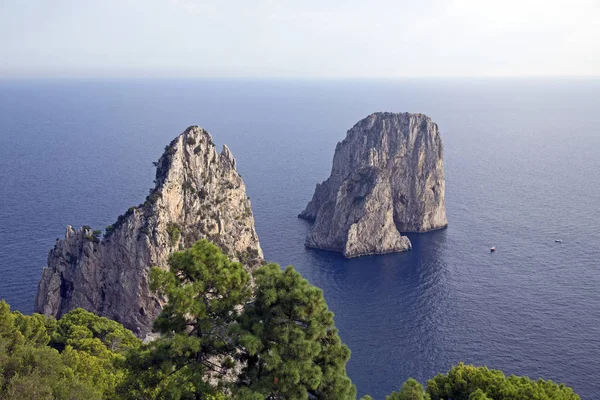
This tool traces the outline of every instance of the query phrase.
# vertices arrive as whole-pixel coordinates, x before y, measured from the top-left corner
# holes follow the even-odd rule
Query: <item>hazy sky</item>
[[[551,76],[600,76],[600,0],[415,0],[411,1],[391,0],[225,0],[213,1],[191,0],[0,0],[0,76],[148,76],[171,77],[342,77]]]

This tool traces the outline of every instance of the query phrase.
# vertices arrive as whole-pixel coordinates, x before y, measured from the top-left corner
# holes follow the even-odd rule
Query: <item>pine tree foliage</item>
[[[169,259],[169,271],[153,268],[151,277],[152,289],[170,300],[154,323],[155,330],[163,335],[159,339],[130,354],[128,361],[132,372],[125,385],[130,398],[193,399],[219,395],[223,384],[222,380],[229,375],[237,349],[236,345],[227,333],[239,314],[242,305],[251,297],[250,276],[240,263],[230,261],[215,245],[205,240],[201,240],[188,250],[175,253]]]
[[[126,371],[124,367],[125,353],[139,345],[139,340],[121,325],[115,322],[80,309],[73,310],[58,321],[53,318],[36,314],[26,316],[18,312],[11,312],[8,304],[0,300],[0,399],[87,399],[118,399],[117,388],[125,377]]]
[[[268,264],[255,272],[256,296],[254,302],[248,305],[240,319],[239,333],[240,343],[248,352],[247,365],[241,380],[246,383],[247,390],[266,396],[277,396],[288,399],[336,399],[343,400],[356,398],[356,391],[346,373],[345,366],[350,356],[350,351],[341,341],[333,321],[333,314],[328,308],[321,290],[311,285],[290,266],[283,271],[278,264]]]
[[[386,400],[429,400],[430,398],[420,383],[418,383],[415,379],[409,378],[402,386],[399,392],[394,392],[388,396],[386,396]]]
[[[473,400],[473,398],[485,399],[487,397],[496,400],[518,400],[522,399],[535,400],[578,400],[579,396],[574,393],[572,389],[564,385],[540,379],[532,380],[526,377],[510,376],[506,377],[501,371],[459,363],[446,374],[439,374],[427,382],[427,391],[430,395],[432,400],[444,399],[461,400]]]

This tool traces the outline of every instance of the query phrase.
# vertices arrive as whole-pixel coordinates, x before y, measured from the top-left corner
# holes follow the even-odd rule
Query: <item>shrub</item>
[[[172,223],[167,225],[167,233],[168,233],[171,246],[175,246],[178,242],[180,238],[180,231],[179,227],[175,224]]]
[[[85,236],[84,234],[84,239],[91,242],[95,243],[99,243],[99,238],[93,235],[87,234]]]
[[[167,145],[165,148],[164,155],[169,156],[171,156],[175,154],[176,150],[174,145]]]
[[[113,225],[110,225],[105,228],[105,237],[109,236],[113,233],[115,228],[114,227]]]
[[[153,191],[148,197],[147,195],[146,201],[152,204],[156,203],[157,200],[162,197],[162,194],[160,192],[156,191]]]

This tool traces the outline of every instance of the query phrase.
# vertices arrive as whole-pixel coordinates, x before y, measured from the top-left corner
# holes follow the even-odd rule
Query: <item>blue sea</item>
[[[141,202],[152,185],[154,166],[165,145],[188,126],[197,124],[210,131],[217,144],[228,144],[235,156],[253,205],[259,237],[267,259],[284,265],[293,264],[311,283],[322,288],[342,337],[353,353],[347,369],[360,394],[368,393],[381,400],[410,376],[423,382],[460,361],[501,369],[507,373],[554,380],[571,386],[586,400],[600,397],[600,205],[600,80],[558,79],[423,80],[391,81],[157,80],[67,80],[1,81],[0,89],[0,296],[21,312],[32,313],[37,284],[48,253],[68,224],[103,229],[126,209]],[[335,145],[356,122],[375,111],[422,112],[439,124],[445,148],[446,200],[449,228],[410,237],[414,247],[410,252],[345,260],[337,254],[302,247],[310,225],[296,217],[310,199],[316,184],[329,176]]]

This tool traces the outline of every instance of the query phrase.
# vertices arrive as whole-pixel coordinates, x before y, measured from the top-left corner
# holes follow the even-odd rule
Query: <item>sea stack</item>
[[[47,267],[43,271],[36,298],[35,311],[41,313],[58,317],[75,308],[79,307],[119,322],[141,337],[152,331],[152,323],[161,311],[165,299],[156,296],[149,288],[149,270],[155,265],[166,269],[169,254],[190,247],[199,239],[206,238],[216,244],[231,258],[242,263],[250,270],[261,263],[263,255],[255,229],[251,206],[241,177],[236,170],[236,161],[226,145],[219,154],[209,133],[195,125],[186,130],[169,144],[157,163],[155,186],[143,204],[132,207],[102,234],[87,227],[76,230],[68,225],[64,239],[58,241],[49,254]]]
[[[445,208],[445,186],[442,142],[438,127],[430,118],[422,114],[378,112],[363,119],[347,132],[346,138],[336,146],[331,174],[327,180],[317,185],[313,197],[299,217],[314,222],[312,230],[306,238],[305,246],[341,252],[346,257],[404,251],[411,248],[410,239],[400,234],[406,232],[424,232],[447,227]]]

